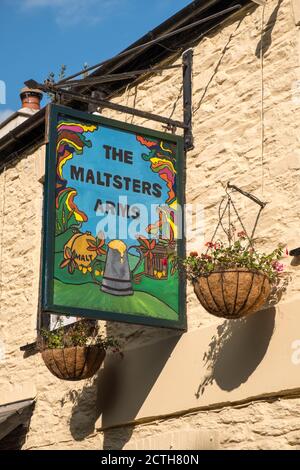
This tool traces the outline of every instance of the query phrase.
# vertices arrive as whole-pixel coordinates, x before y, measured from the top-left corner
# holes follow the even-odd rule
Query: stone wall
[[[293,99],[292,90],[300,76],[300,35],[292,12],[290,0],[268,0],[264,17],[265,29],[261,36],[262,8],[253,7],[240,13],[203,39],[194,49],[193,106],[195,149],[187,153],[187,203],[203,205],[204,221],[203,230],[192,232],[188,240],[188,249],[200,249],[204,240],[209,239],[217,221],[217,207],[224,190],[223,186],[229,181],[269,202],[265,210],[258,230],[260,246],[270,250],[280,242],[285,243],[291,248],[299,246],[300,234],[299,220],[300,210],[299,199],[300,153],[299,148],[300,100]],[[0,397],[19,397],[27,386],[35,389],[36,403],[24,449],[83,449],[156,448],[155,435],[169,448],[234,448],[238,449],[297,448],[299,444],[299,416],[300,404],[298,396],[251,401],[226,407],[222,405],[192,411],[177,407],[177,417],[155,417],[135,426],[134,422],[121,428],[101,430],[98,386],[98,378],[83,384],[69,384],[58,380],[49,373],[38,354],[25,357],[19,347],[35,340],[38,307],[43,186],[40,182],[40,162],[44,157],[44,147],[33,150],[11,164],[0,175],[0,234],[1,306],[0,321],[2,348],[6,355],[0,362]],[[113,97],[113,101],[178,119],[182,116],[181,89],[181,71],[170,70],[137,83],[120,96]],[[110,323],[107,329],[123,338],[127,349],[136,349],[174,334],[167,331]],[[187,294],[189,333],[223,323],[207,314],[199,305],[190,287]],[[300,266],[290,264],[290,258],[283,259],[291,278],[281,302],[300,300]],[[105,110],[106,116],[158,129],[160,125]],[[249,225],[254,221],[256,208],[239,200],[240,207]],[[173,63],[180,63],[180,58],[174,57]]]

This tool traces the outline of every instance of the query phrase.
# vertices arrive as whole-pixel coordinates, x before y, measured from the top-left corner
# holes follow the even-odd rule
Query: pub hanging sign
[[[183,189],[183,143],[181,137],[166,134],[51,104],[49,116],[49,139],[47,155],[44,215],[43,294],[42,311],[73,316],[183,329],[186,325],[185,304],[185,285],[176,263],[176,256],[184,256],[182,209]]]

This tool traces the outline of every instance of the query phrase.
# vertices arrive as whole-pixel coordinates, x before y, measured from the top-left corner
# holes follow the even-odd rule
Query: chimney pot
[[[21,89],[20,97],[22,102],[22,108],[28,108],[34,110],[40,110],[41,108],[40,104],[42,99],[43,95],[41,91],[37,89],[33,89],[26,87]]]

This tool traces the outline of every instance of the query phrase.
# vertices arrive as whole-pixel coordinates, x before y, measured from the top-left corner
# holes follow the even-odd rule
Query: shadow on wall
[[[262,52],[263,57],[272,45],[272,33],[275,26],[279,10],[283,0],[278,0],[278,3],[274,9],[265,26],[262,35],[262,37],[257,46],[255,54],[257,58],[260,58]]]
[[[32,405],[16,412],[10,416],[1,415],[1,436],[5,435],[0,440],[0,451],[7,450],[22,450],[24,445],[26,442],[27,435],[30,425],[31,420],[35,407],[35,402]],[[4,435],[6,431],[10,429],[12,430],[8,434]],[[16,428],[14,426],[21,421],[21,423]]]
[[[276,309],[272,307],[242,319],[236,320],[226,321],[217,328],[217,334],[213,336],[208,349],[203,358],[210,372],[200,385],[196,393],[198,399],[204,392],[206,387],[215,381],[222,390],[231,391],[237,388],[242,384],[246,382],[265,356],[274,330]]]
[[[126,351],[124,359],[120,359],[114,355],[108,355],[104,363],[104,368],[100,370],[97,376],[89,381],[80,392],[71,391],[66,398],[74,403],[70,420],[70,430],[73,437],[77,442],[83,440],[94,432],[97,420],[101,417],[103,428],[116,425],[120,423],[132,422],[136,417],[181,336],[177,331],[173,335],[159,342],[159,347],[154,347],[153,343]],[[132,427],[119,432],[115,430],[104,432],[104,449],[122,449],[130,439],[132,432]],[[132,365],[134,363],[134,371]]]
[[[28,427],[23,425],[19,425],[19,426],[1,440],[0,441],[0,451],[13,451],[22,450],[23,446],[26,442],[26,438],[28,431]]]
[[[100,370],[98,374],[87,382],[81,391],[70,391],[66,398],[73,402],[73,407],[70,422],[70,430],[73,437],[77,442],[83,440],[94,432],[96,422],[104,412],[109,412],[117,397],[117,391],[119,390],[120,372],[122,365],[122,359],[119,357],[107,357],[104,364],[104,368]]]
[[[291,262],[291,266],[299,266],[300,264],[300,256],[298,255],[296,256],[294,256]]]

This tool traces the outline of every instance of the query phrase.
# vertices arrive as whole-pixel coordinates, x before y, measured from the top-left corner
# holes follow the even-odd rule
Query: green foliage
[[[283,266],[279,261],[283,253],[283,248],[281,245],[272,252],[268,254],[264,253],[259,253],[254,250],[252,241],[246,244],[244,234],[241,233],[238,240],[234,242],[231,246],[226,246],[220,241],[215,243],[209,242],[206,244],[208,252],[199,254],[196,252],[191,252],[189,256],[183,260],[177,259],[177,263],[186,273],[188,279],[193,282],[201,275],[207,275],[214,271],[225,269],[244,268],[260,271],[266,274],[271,282],[275,282],[279,275],[283,270]]]
[[[66,71],[67,67],[65,64],[62,64],[59,72],[58,79],[59,81],[64,79],[66,75]]]
[[[78,321],[73,324],[67,326],[63,326],[63,322],[61,318],[56,323],[54,330],[51,331],[45,328],[41,329],[41,336],[40,345],[41,349],[58,349],[79,346],[81,347],[93,345],[101,345],[105,350],[110,349],[114,352],[118,352],[121,354],[119,341],[112,337],[104,337],[99,334],[99,327],[94,322],[87,320]]]
[[[52,331],[50,331],[46,329],[45,328],[41,329],[41,335],[43,339],[43,345],[46,345],[46,348],[51,349],[62,348],[64,343],[64,330],[62,324],[62,320],[58,321],[58,328]]]
[[[87,70],[89,66],[87,62],[85,62],[83,66],[83,71],[84,71],[82,75],[83,78],[87,78],[89,76],[89,72],[87,71],[85,70]]]
[[[62,80],[64,79],[66,75],[66,71],[67,67],[65,64],[62,64],[59,71],[58,76],[58,81]],[[49,73],[47,79],[44,81],[51,83],[51,84],[55,84],[55,74],[53,71]],[[47,93],[47,95],[49,99],[51,102],[55,100],[55,94],[53,93]]]
[[[77,221],[73,211],[69,211],[68,206],[67,208],[66,201],[68,196],[68,192],[64,192],[58,196],[58,208],[56,212],[56,216],[55,237],[67,231],[69,228],[78,227],[80,226],[80,223]]]

